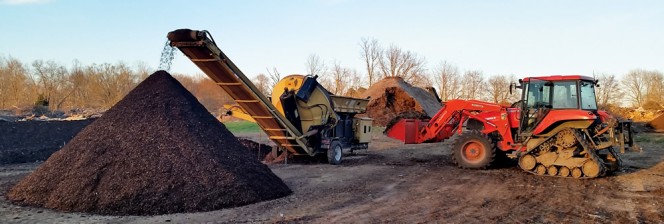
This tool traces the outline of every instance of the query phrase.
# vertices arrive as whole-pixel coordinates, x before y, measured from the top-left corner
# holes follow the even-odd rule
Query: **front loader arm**
[[[500,113],[503,109],[500,105],[474,100],[451,100],[446,102],[444,106],[430,119],[429,123],[420,130],[418,142],[426,142],[439,141],[451,137],[454,133],[467,118],[472,118],[482,122],[486,126],[491,126],[494,130],[497,126],[483,117],[476,115],[480,113],[491,112]],[[495,117],[494,115],[493,119],[500,119],[500,117]]]

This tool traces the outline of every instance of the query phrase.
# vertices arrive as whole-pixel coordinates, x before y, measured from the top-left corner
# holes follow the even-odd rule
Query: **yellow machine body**
[[[264,95],[219,48],[209,32],[200,30],[180,29],[169,32],[167,36],[170,42],[170,46],[177,48],[227,93],[234,101],[236,105],[226,106],[232,116],[255,122],[279,148],[283,155],[307,155],[311,156],[326,155],[330,164],[340,164],[343,150],[366,149],[370,140],[371,120],[356,118],[355,114],[364,113],[369,100],[338,96],[333,95],[319,84],[316,76],[291,75],[286,77],[276,84],[271,99]]]
[[[337,121],[337,112],[342,113],[362,113],[366,112],[366,108],[369,100],[365,99],[356,98],[332,95],[322,86],[318,85],[311,94],[307,102],[301,101],[297,101],[297,110],[301,122],[302,130],[309,130],[312,125],[318,125],[325,124],[330,121]],[[283,78],[274,86],[270,100],[280,114],[285,115],[280,98],[286,91],[299,91],[307,76],[297,74],[293,74]],[[371,139],[372,123],[374,119],[363,117],[364,118],[353,117],[353,130],[356,140],[360,143],[369,143]],[[252,122],[256,122],[250,115],[243,111],[241,107],[233,105],[224,105],[231,116]]]
[[[326,124],[330,118],[336,119],[336,115],[333,111],[333,103],[328,92],[322,86],[318,85],[312,92],[307,102],[297,100],[297,108],[303,132],[305,132],[313,125],[317,125]],[[297,92],[301,87],[306,77],[302,75],[290,75],[283,78],[277,83],[273,89],[271,99],[272,104],[274,105],[281,114],[285,114],[280,98],[283,93],[287,91],[292,91]]]

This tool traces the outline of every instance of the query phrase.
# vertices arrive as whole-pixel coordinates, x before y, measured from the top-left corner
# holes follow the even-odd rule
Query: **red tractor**
[[[532,77],[519,80],[519,85],[512,84],[510,91],[515,87],[522,89],[521,100],[508,107],[476,100],[452,100],[445,102],[440,111],[429,120],[409,119],[400,119],[386,129],[386,134],[407,144],[414,144],[443,141],[458,133],[452,152],[453,161],[461,168],[482,169],[490,167],[499,155],[518,160],[519,167],[533,174],[580,178],[594,178],[619,169],[622,163],[614,148],[620,148],[623,153],[626,145],[633,146],[631,121],[619,121],[597,107],[594,89],[597,85],[597,81],[590,77],[576,75],[562,76]]]

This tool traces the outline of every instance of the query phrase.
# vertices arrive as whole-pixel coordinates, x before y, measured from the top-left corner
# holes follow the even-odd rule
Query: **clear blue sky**
[[[304,73],[307,56],[314,52],[330,64],[334,59],[344,66],[363,72],[359,44],[362,37],[374,37],[384,45],[394,44],[425,57],[429,69],[444,60],[454,63],[462,70],[482,70],[485,75],[500,74],[515,74],[519,77],[530,75],[569,74],[590,74],[594,71],[621,75],[635,68],[664,70],[664,1],[527,1],[379,1],[345,0],[237,1],[111,0],[105,1],[41,0],[0,0],[0,56],[11,56],[27,62],[37,59],[52,60],[69,65],[76,58],[84,64],[124,61],[130,64],[141,60],[156,69],[167,32],[179,28],[208,29],[224,52],[249,76],[265,72],[267,68],[275,67],[283,74]],[[201,73],[188,59],[179,53],[174,62],[172,72]]]

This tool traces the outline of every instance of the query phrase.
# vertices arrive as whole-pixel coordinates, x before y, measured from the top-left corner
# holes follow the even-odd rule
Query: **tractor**
[[[518,161],[518,166],[529,173],[561,177],[586,178],[595,178],[620,169],[621,161],[616,148],[623,152],[627,146],[633,146],[633,137],[630,120],[620,121],[597,107],[594,88],[599,86],[595,78],[579,75],[558,75],[554,76],[521,78],[518,85],[514,83],[510,85],[510,93],[515,89],[521,89],[521,99],[510,106],[506,106],[475,100],[448,100],[434,116],[427,120],[398,118],[385,131],[386,135],[409,144],[440,142],[450,138],[456,134],[451,155],[455,164],[461,168],[474,169],[485,169],[491,167],[502,157]]]

